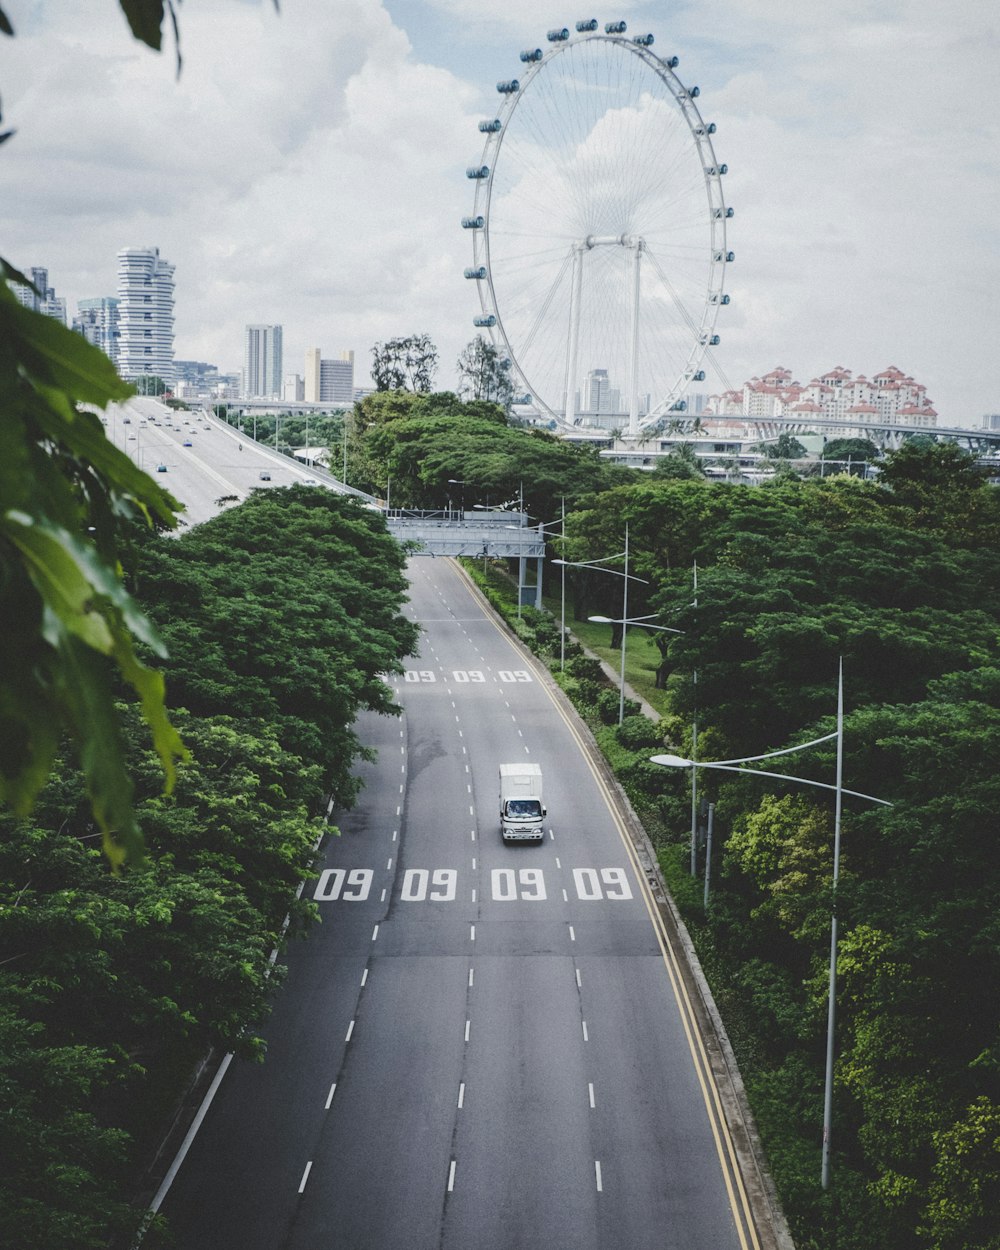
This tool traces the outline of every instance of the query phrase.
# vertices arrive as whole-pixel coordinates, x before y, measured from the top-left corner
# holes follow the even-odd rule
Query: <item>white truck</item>
[[[499,765],[500,803],[500,828],[503,841],[541,841],[543,837],[543,819],[547,813],[542,801],[542,776],[540,766],[534,763],[511,763]]]

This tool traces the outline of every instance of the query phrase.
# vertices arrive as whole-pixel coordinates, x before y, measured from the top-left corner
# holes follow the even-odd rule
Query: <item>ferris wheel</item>
[[[725,203],[721,181],[727,167],[716,160],[712,141],[715,125],[703,121],[697,105],[699,87],[685,87],[675,73],[678,57],[661,58],[651,50],[653,35],[627,36],[626,23],[589,20],[547,33],[548,47],[523,50],[521,77],[497,83],[500,100],[495,116],[478,123],[485,140],[480,162],[466,172],[475,185],[474,212],[461,223],[473,236],[473,264],[464,274],[478,285],[482,313],[473,322],[489,332],[525,401],[561,428],[589,425],[617,428],[634,437],[682,410],[688,385],[705,377],[700,365],[705,352],[720,341],[714,329],[720,308],[730,302],[724,290],[725,266],[734,259],[725,239],[732,210]]]

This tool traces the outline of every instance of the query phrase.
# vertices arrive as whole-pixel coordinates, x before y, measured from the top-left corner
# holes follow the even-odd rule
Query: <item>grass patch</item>
[[[668,712],[667,691],[656,689],[655,680],[661,657],[651,633],[640,628],[632,628],[627,635],[625,680],[635,693],[663,716]],[[620,674],[621,646],[610,647],[611,626],[594,622],[573,620],[567,615],[567,628],[580,643],[610,665],[616,674]],[[543,604],[558,624],[561,611],[561,599],[559,595],[543,595]]]

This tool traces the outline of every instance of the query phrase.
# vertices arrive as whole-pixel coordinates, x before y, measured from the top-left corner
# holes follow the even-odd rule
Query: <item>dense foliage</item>
[[[515,506],[521,498],[531,517],[549,520],[558,516],[563,495],[568,501],[637,477],[636,472],[603,463],[592,449],[574,446],[543,430],[512,427],[501,405],[480,398],[463,401],[450,392],[419,395],[398,391],[368,396],[354,407],[349,459],[351,484],[383,493],[390,480],[392,505],[419,508],[443,508],[449,500],[456,507]]]
[[[1000,500],[964,452],[926,442],[890,454],[878,483],[845,476],[755,488],[659,480],[596,497],[569,519],[570,555],[587,560],[620,551],[627,520],[634,568],[650,585],[635,585],[629,614],[653,611],[685,632],[664,646],[668,743],[689,755],[695,714],[700,759],[725,759],[780,749],[832,731],[840,657],[846,676],[845,787],[892,801],[890,809],[846,799],[838,912],[840,931],[832,1190],[819,1184],[831,894],[832,803],[819,789],[702,770],[701,794],[716,804],[713,892],[709,911],[685,885],[689,834],[688,774],[646,767],[649,751],[632,750],[630,721],[614,735],[615,764],[653,829],[660,825],[660,853],[693,928],[732,1036],[800,1250],[959,1250],[996,1250],[1000,1243],[1000,866],[995,850],[1000,733]],[[620,581],[588,573],[575,586],[589,609],[620,615]],[[835,773],[829,746],[776,761],[776,770],[830,783]]]
[[[276,979],[268,960],[274,947],[311,917],[312,906],[295,900],[296,885],[309,873],[324,800],[349,803],[356,788],[350,769],[360,750],[352,726],[359,709],[393,710],[381,673],[396,670],[415,642],[415,628],[398,613],[403,593],[402,552],[386,533],[381,517],[329,492],[301,488],[263,492],[176,540],[149,538],[138,530],[126,564],[136,597],[160,626],[172,652],[164,665],[177,725],[189,751],[171,795],[162,795],[156,756],[145,747],[136,709],[120,706],[136,815],[145,838],[148,865],[113,875],[95,843],[94,821],[79,774],[64,757],[29,820],[7,816],[0,823],[0,1152],[0,1244],[40,1250],[106,1245],[110,1234],[133,1227],[137,1216],[126,1201],[155,1133],[195,1060],[213,1046],[252,1058],[261,1052],[258,1029]]]

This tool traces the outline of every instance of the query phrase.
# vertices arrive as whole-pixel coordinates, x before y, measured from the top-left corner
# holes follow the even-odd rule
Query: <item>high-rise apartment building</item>
[[[9,284],[19,303],[25,307],[60,321],[63,325],[67,324],[66,302],[64,298],[56,296],[54,288],[49,286],[48,269],[40,267],[32,267],[26,274],[37,291],[28,286],[13,282]]]
[[[354,350],[343,351],[334,359],[321,358],[321,348],[307,348],[305,356],[304,397],[306,402],[348,405],[354,401]]]
[[[244,339],[243,394],[244,398],[282,398],[282,325],[246,325]]]
[[[125,248],[118,251],[119,374],[128,381],[144,375],[159,376],[169,387],[174,383],[173,342],[174,316],[174,266],[160,257],[158,248]]]
[[[113,297],[102,297],[78,301],[78,313],[73,320],[72,328],[83,335],[87,341],[100,348],[117,367],[119,363],[119,344],[120,340],[119,319],[119,300]]]
[[[305,357],[304,382],[304,401],[311,403],[320,403],[321,351],[319,347],[306,348]]]

